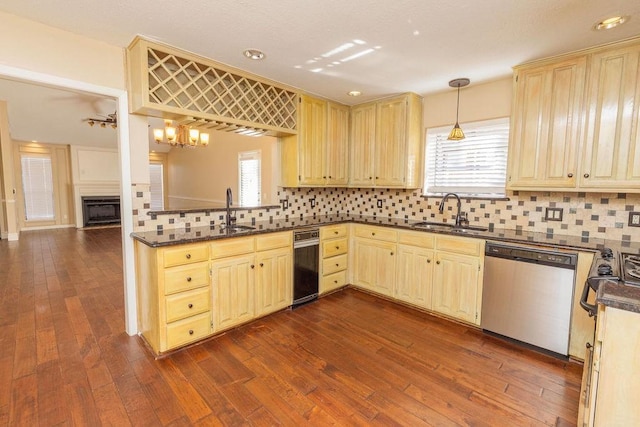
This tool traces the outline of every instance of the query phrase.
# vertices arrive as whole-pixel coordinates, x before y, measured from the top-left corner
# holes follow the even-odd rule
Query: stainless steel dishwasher
[[[488,242],[485,247],[485,263],[481,323],[483,329],[566,356],[568,352],[575,272],[577,254],[565,253],[498,244]]]

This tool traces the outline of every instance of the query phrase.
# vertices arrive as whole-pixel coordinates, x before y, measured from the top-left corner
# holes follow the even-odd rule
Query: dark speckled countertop
[[[317,216],[258,222],[254,224],[237,224],[253,226],[254,230],[230,231],[221,226],[173,229],[131,233],[132,238],[151,247],[159,247],[236,237],[257,235],[266,233],[349,222],[382,226],[433,233],[453,235],[503,242],[524,244],[566,249],[594,251],[608,246],[617,252],[640,253],[640,242],[623,241],[574,236],[530,232],[522,230],[500,229],[484,231],[468,231],[464,233],[453,232],[445,229],[430,229],[412,228],[415,224],[422,221],[352,215],[333,215],[329,216]],[[607,281],[605,286],[600,287],[597,294],[597,302],[606,305],[640,313],[640,288]]]

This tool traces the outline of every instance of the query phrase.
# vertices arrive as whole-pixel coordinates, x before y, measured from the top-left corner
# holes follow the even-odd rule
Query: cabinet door
[[[292,275],[292,251],[290,247],[287,247],[268,251],[260,252],[256,253],[256,276],[255,287],[256,315],[262,315],[274,312],[292,305],[292,288],[293,284]]]
[[[517,71],[515,87],[515,100],[512,118],[510,157],[509,188],[555,187],[562,188],[571,188],[576,186],[577,172],[576,146],[578,145],[583,102],[582,101],[586,66],[586,57],[582,56],[555,64]]]
[[[359,286],[384,295],[392,296],[395,282],[395,272],[396,244],[392,243],[367,239],[356,238],[354,241],[354,285]]]
[[[349,176],[349,184],[352,186],[359,186],[366,187],[373,186],[374,182],[373,178],[375,133],[376,113],[376,103],[370,103],[357,106],[352,108],[351,113],[351,150]]]
[[[588,86],[587,105],[588,110],[586,123],[584,159],[580,179],[580,186],[585,188],[640,189],[640,133],[639,129],[640,111],[640,71],[639,67],[640,46],[635,46],[607,51],[593,55]]]
[[[326,178],[325,183],[328,185],[347,185],[349,177],[348,173],[349,157],[349,107],[339,104],[327,102],[327,127],[326,150]]]
[[[433,250],[404,245],[399,245],[398,248],[396,285],[394,295],[396,299],[427,309],[431,309],[432,286],[433,276],[434,254]]]
[[[254,287],[255,267],[253,254],[217,260],[212,263],[212,281],[214,329],[217,332],[250,320],[254,317]]]
[[[377,107],[375,152],[374,169],[376,186],[403,186],[405,182],[405,161],[407,154],[407,101],[405,97],[400,97],[378,103]]]
[[[479,309],[479,296],[480,260],[476,257],[440,252],[436,253],[436,264],[434,274],[432,302],[433,310],[467,322],[479,324],[480,320]]]
[[[300,112],[299,116],[300,120],[298,137],[299,151],[299,183],[305,185],[320,185],[324,184],[325,156],[326,151],[325,147],[326,139],[326,102],[318,99],[303,95],[299,104]]]

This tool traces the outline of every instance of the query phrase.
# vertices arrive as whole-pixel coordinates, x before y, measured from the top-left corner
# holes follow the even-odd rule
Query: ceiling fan
[[[99,114],[105,119],[93,118],[86,118],[82,120],[85,121],[92,127],[96,124],[99,124],[100,127],[104,128],[108,125],[112,127],[113,129],[117,128],[117,111],[114,111],[114,113],[103,115]]]

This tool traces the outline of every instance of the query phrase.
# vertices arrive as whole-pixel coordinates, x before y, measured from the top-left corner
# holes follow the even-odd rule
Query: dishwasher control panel
[[[537,263],[559,267],[574,269],[577,261],[577,254],[569,254],[530,248],[502,245],[491,243],[487,243],[485,250],[485,255],[528,262]]]

